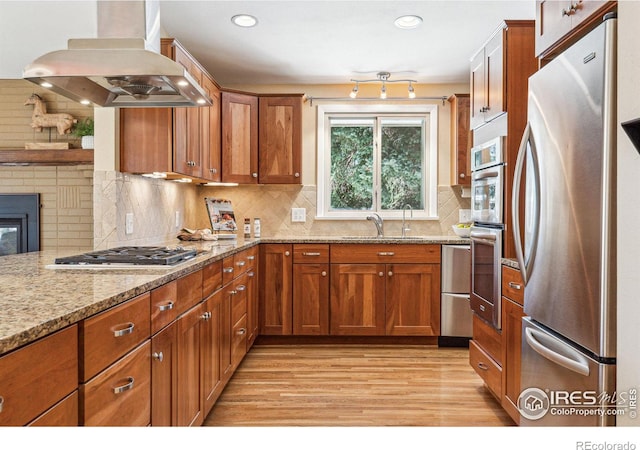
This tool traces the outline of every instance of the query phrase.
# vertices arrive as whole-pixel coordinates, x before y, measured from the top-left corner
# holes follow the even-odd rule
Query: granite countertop
[[[56,257],[73,255],[92,250],[76,251],[42,251],[0,257],[0,354],[7,352],[164,284],[213,262],[260,243],[334,243],[467,244],[470,240],[453,236],[393,238],[341,237],[292,237],[271,238],[225,241],[174,241],[161,244],[171,246],[181,245],[195,247],[200,253],[194,258],[175,267],[157,268],[108,268],[86,269],[50,268]]]

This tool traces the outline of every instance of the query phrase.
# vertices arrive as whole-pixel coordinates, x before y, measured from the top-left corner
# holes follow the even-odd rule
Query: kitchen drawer
[[[204,267],[202,271],[203,280],[202,283],[202,295],[203,299],[208,297],[212,294],[217,290],[221,288],[223,284],[222,265],[222,261],[216,261]]]
[[[231,282],[235,277],[236,270],[234,264],[234,256],[227,256],[222,261],[222,274],[223,286]]]
[[[0,426],[24,426],[78,387],[78,327],[73,325],[12,352],[0,358]]]
[[[232,323],[234,324],[240,320],[247,312],[247,305],[248,295],[247,283],[248,279],[246,275],[235,281],[231,296]]]
[[[105,370],[80,388],[81,420],[83,426],[146,426],[150,424],[151,408],[151,396],[150,339],[146,342]]]
[[[113,362],[150,337],[150,293],[146,293],[133,299],[90,318],[80,322],[81,368],[81,381],[87,381]]]
[[[440,263],[440,245],[402,244],[332,244],[330,251],[330,263]]]
[[[502,266],[502,295],[523,306],[524,304],[524,284],[519,270],[506,266]]]
[[[173,281],[151,291],[151,334],[155,334],[163,328],[175,320],[177,316],[177,281]]]
[[[469,343],[469,358],[470,364],[478,374],[484,381],[487,386],[498,399],[501,399],[502,395],[502,368],[496,364],[493,359],[480,348],[473,339]]]
[[[473,339],[489,356],[495,360],[498,365],[502,365],[502,335],[494,328],[486,322],[481,319],[475,314],[473,314]]]
[[[314,264],[329,263],[329,244],[294,244],[293,249],[293,263],[307,263]]]
[[[59,426],[65,427],[78,426],[79,424],[79,395],[77,389],[74,392],[65,398],[29,424],[28,426],[46,427]]]
[[[242,274],[252,269],[256,268],[258,246],[241,251],[233,256],[234,278],[236,278]]]
[[[246,317],[246,313],[240,320],[236,322],[232,329],[231,344],[231,357],[232,365],[234,369],[240,364],[246,353],[247,328]]]
[[[203,299],[203,271],[201,270],[183,276],[177,280],[177,289],[178,309],[177,314],[180,315],[185,312],[198,303]]]

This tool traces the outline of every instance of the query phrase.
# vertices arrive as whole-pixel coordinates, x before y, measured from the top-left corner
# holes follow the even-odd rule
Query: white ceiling
[[[469,60],[504,19],[535,19],[535,0],[518,0],[380,1],[359,0],[353,1],[241,1],[197,1],[184,0],[180,1],[160,1],[160,16],[162,27],[169,36],[177,38],[223,86],[243,84],[346,84],[352,78],[374,78],[378,71],[391,71],[391,79],[412,78],[421,83],[463,83],[468,81]],[[418,29],[402,30],[393,26],[394,19],[405,14],[420,15],[424,21]],[[254,15],[260,21],[255,28],[243,29],[231,24],[230,17],[242,13]]]

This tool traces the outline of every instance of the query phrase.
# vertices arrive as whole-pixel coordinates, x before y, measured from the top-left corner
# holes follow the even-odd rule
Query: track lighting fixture
[[[379,72],[376,79],[372,79],[362,80],[351,79],[351,81],[356,83],[349,95],[352,99],[356,97],[358,93],[359,83],[381,82],[382,84],[380,95],[380,99],[387,99],[387,94],[386,83],[406,82],[409,83],[408,90],[408,97],[412,99],[416,98],[415,90],[411,83],[417,83],[417,81],[408,79],[394,80],[389,79],[391,75],[389,72]]]

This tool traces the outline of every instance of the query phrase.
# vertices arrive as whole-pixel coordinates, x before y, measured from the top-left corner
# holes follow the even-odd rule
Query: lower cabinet
[[[222,290],[218,290],[206,299],[204,303],[204,320],[201,324],[201,361],[202,373],[201,384],[202,402],[205,418],[220,395],[223,389],[221,366],[221,348],[223,325],[222,320],[223,316],[222,312],[223,306],[223,294]]]
[[[177,357],[178,351],[177,332],[178,322],[174,322],[151,338],[151,417],[151,426],[175,426],[177,422],[177,414],[176,403],[178,376]]]
[[[502,334],[492,326],[474,314],[473,317],[473,338],[469,344],[469,356],[470,364],[479,376],[482,378],[490,392],[500,401],[502,397]]]
[[[260,271],[263,275],[260,279],[260,335],[290,335],[292,331],[292,292],[293,246],[289,244],[263,244],[260,249]]]
[[[292,334],[297,335],[329,335],[329,301],[330,295],[329,274],[330,270],[329,261],[329,244],[294,244],[293,249],[293,285],[292,308]]]
[[[198,304],[178,319],[177,327],[177,388],[176,395],[177,417],[176,426],[200,426],[204,420],[201,402],[200,385],[201,367],[200,363],[201,347],[200,343],[201,323],[204,318],[204,308],[202,304]]]
[[[66,427],[77,426],[79,422],[79,407],[78,392],[76,389],[74,392],[59,402],[43,414],[27,425],[29,426],[48,427],[61,426]]]

